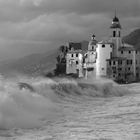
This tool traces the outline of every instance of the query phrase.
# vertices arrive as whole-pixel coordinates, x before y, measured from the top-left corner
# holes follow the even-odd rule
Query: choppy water
[[[0,140],[140,140],[140,93],[139,95],[140,88],[140,83],[130,85],[120,86],[110,81],[106,80],[78,81],[63,79],[52,79],[37,78],[33,79],[22,77],[16,79],[1,79],[0,94],[1,98],[0,99]],[[26,83],[30,86],[24,86],[20,89],[19,82]]]

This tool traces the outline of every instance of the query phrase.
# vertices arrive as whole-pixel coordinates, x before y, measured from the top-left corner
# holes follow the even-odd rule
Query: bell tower
[[[96,40],[96,36],[93,34],[91,37],[91,39],[88,46],[88,50],[91,51],[95,51],[96,49],[97,41]]]
[[[114,44],[113,47],[112,57],[118,57],[118,52],[119,46],[120,48],[122,43],[121,36],[121,28],[122,30],[119,19],[116,15],[116,11],[115,14],[115,15],[113,19],[112,23],[110,27],[111,31],[111,42]]]

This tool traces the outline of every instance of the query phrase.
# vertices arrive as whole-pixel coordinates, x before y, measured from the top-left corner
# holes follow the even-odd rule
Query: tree
[[[56,58],[58,63],[60,63],[60,59],[61,61],[59,54]]]
[[[59,50],[62,52],[66,51],[65,50],[65,46],[61,45],[63,46],[60,46]]]
[[[68,47],[63,45],[59,47],[59,51],[60,51],[66,55],[66,54],[68,51]]]

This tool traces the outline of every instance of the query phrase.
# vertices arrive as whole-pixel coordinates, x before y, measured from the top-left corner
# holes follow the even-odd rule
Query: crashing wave
[[[26,83],[19,82],[18,85],[21,90],[25,89],[30,91],[31,92],[35,92],[35,90],[30,84]]]
[[[61,103],[65,98],[74,97],[73,99],[79,99],[86,96],[91,98],[92,97],[103,97],[118,96],[122,96],[129,93],[129,91],[109,81],[110,82],[92,81],[87,81],[81,80],[77,81],[72,79],[59,79],[36,78],[28,79],[21,77],[23,78],[17,79],[1,79],[0,82],[0,129],[23,128],[33,128],[42,126],[43,123],[42,120],[48,120],[57,119],[62,114]]]

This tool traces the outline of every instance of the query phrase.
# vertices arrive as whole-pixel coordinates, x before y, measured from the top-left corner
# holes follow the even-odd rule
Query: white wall
[[[104,43],[105,47],[102,47],[103,44],[102,43],[100,44],[101,43],[97,44],[96,52],[97,52],[96,68],[96,76],[107,76],[107,61],[105,60],[110,59],[111,56],[110,55],[112,51],[112,49],[111,44],[105,44]]]
[[[66,60],[66,74],[70,74],[71,73],[76,74],[77,73],[77,69],[79,69],[79,74],[82,75],[81,72],[82,68],[81,70],[83,59],[83,55],[81,53],[77,52],[72,52],[74,53],[70,52],[72,53],[67,53]],[[76,54],[78,54],[78,57],[76,57]],[[76,60],[78,63],[79,64],[76,64]],[[73,53],[73,58],[72,56]]]

